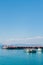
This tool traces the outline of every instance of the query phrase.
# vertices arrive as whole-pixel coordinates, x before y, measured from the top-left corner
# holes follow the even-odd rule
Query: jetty
[[[32,47],[28,46],[9,46],[5,45],[1,47],[3,48],[1,49],[43,49],[43,46],[33,46],[35,47],[31,46]]]

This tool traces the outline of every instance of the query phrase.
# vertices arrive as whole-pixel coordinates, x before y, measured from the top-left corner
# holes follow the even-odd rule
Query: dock
[[[33,46],[29,47],[31,46],[2,46],[2,49],[40,49],[38,48],[43,49],[43,46],[37,46],[31,47]]]

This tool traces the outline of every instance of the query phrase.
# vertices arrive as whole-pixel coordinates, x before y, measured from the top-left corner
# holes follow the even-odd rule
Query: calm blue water
[[[6,50],[0,49],[0,65],[43,65],[43,53],[40,53],[32,54],[33,53],[29,54],[27,53],[23,50]]]

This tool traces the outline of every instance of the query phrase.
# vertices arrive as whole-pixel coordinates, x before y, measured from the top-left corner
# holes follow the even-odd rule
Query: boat
[[[26,49],[26,52],[31,53],[36,53],[36,49]]]
[[[43,50],[40,48],[38,48],[38,52],[41,52]]]
[[[36,53],[36,49],[31,49],[33,50],[29,50],[29,53]]]

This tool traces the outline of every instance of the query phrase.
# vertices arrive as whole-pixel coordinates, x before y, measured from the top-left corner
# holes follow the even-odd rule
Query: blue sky
[[[25,38],[35,37],[39,36],[43,38],[43,0],[0,0],[0,42],[3,41],[9,40],[12,39],[17,39],[20,38],[18,39],[22,38],[20,39]]]

